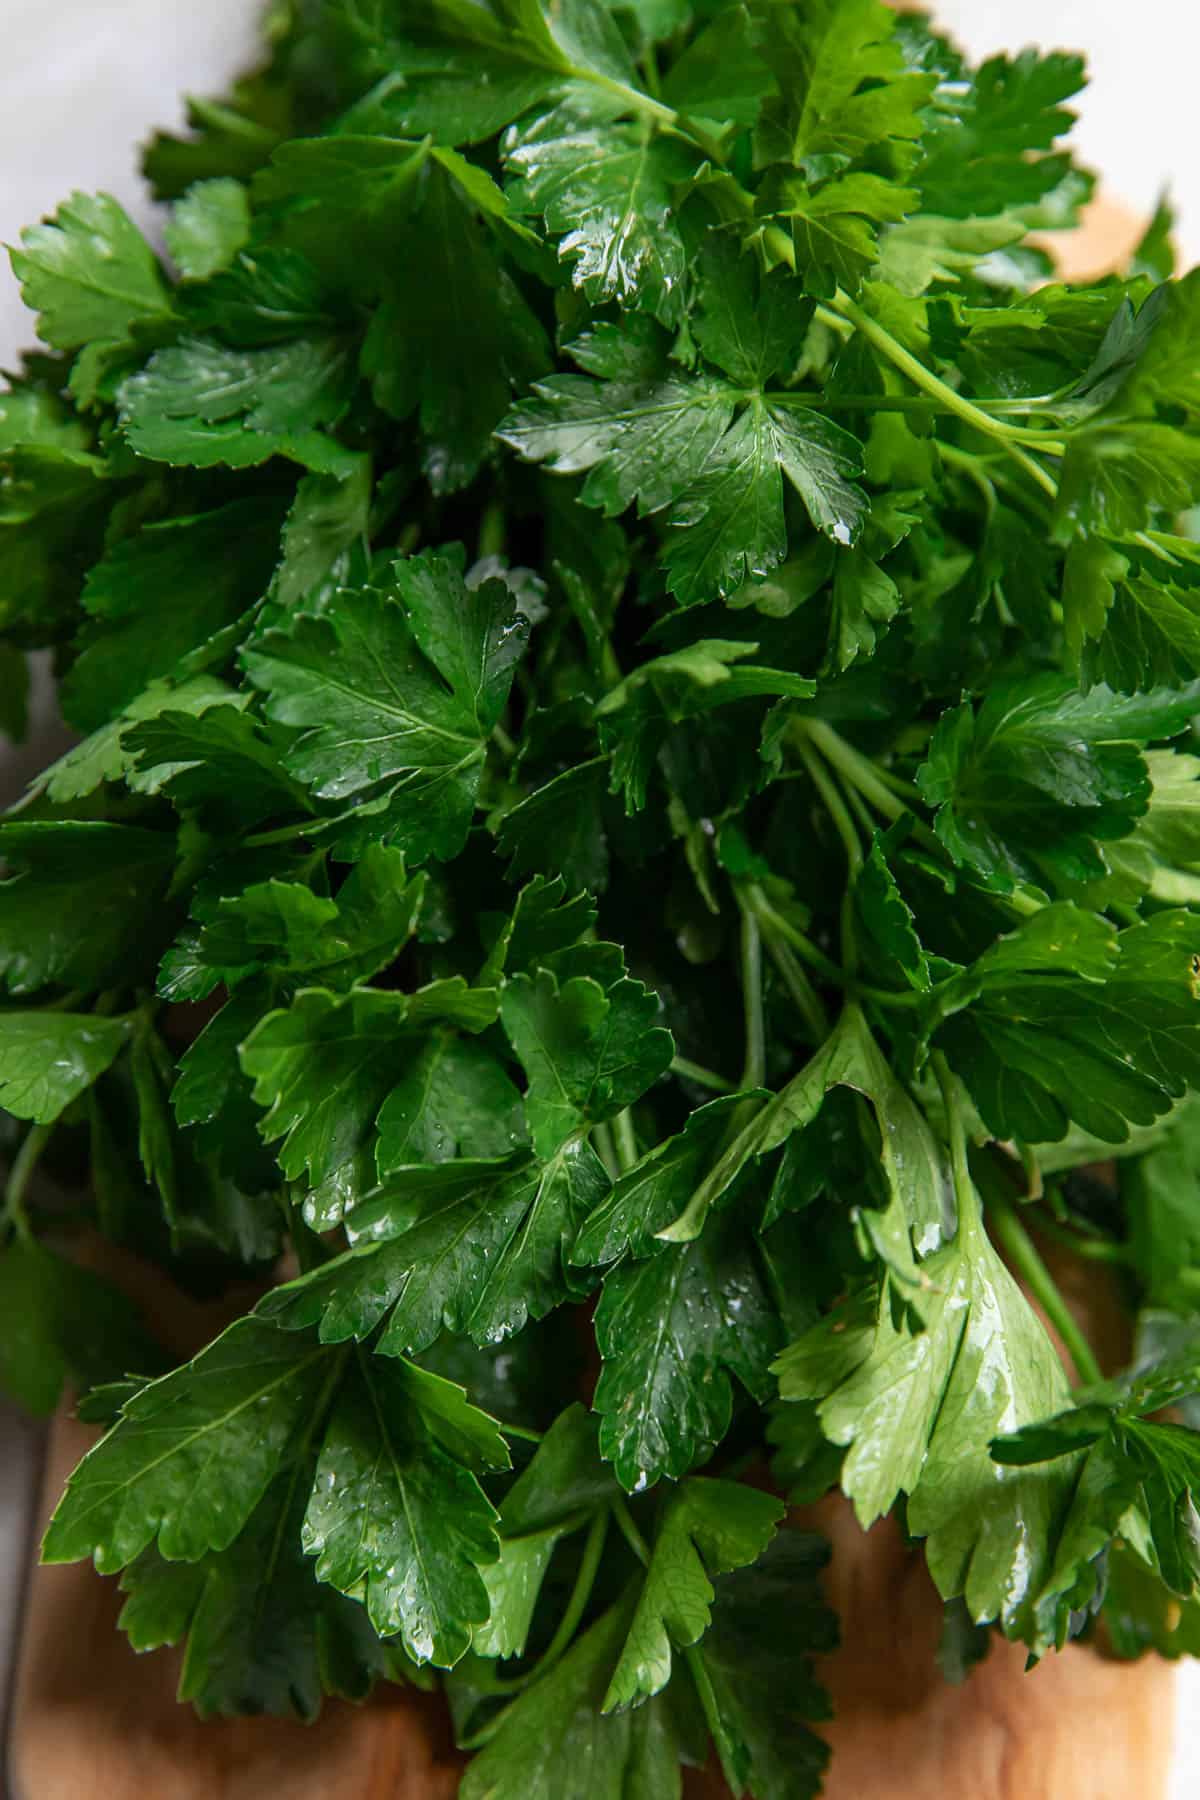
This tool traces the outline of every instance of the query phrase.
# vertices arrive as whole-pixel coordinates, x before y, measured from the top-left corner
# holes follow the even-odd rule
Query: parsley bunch
[[[982,1654],[990,1624],[1038,1654],[1097,1631],[1122,1653],[1200,1648],[1197,1401],[1200,1378],[1200,823],[1200,551],[1186,516],[1200,492],[1200,282],[1174,279],[1164,212],[1122,276],[1059,284],[1035,233],[1073,223],[1092,183],[1059,147],[1081,62],[1029,52],[972,69],[925,23],[865,0],[285,0],[271,9],[265,66],[147,150],[173,274],[109,197],[74,195],[12,258],[44,343],[0,398],[3,723],[18,729],[24,650],[53,648],[63,711],[82,736],[0,826],[0,1143],[10,1162],[0,1275],[0,1373],[31,1406],[51,1408],[69,1379],[108,1431],[70,1479],[44,1553],[122,1573],[124,1629],[139,1648],[187,1640],[181,1694],[205,1713],[318,1709],[323,1695],[445,1674],[470,1800],[665,1800],[711,1741],[732,1791],[773,1800],[816,1792],[825,1755],[811,1661],[836,1639],[819,1593],[820,1540],[781,1527],[785,1501],[842,1489],[864,1526],[891,1512],[924,1547],[960,1656]],[[188,1363],[175,1367],[118,1292],[63,1249],[81,1227],[154,1261],[193,1294],[249,1277],[263,1297]],[[1107,1382],[1036,1247],[1054,1241],[1117,1276],[1137,1330],[1130,1372]]]

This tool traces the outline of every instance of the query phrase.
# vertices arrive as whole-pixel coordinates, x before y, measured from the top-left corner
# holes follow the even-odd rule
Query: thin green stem
[[[1010,440],[1015,444],[1032,443],[1045,450],[1061,454],[1066,446],[1037,429],[1013,426],[990,415],[938,377],[869,314],[843,293],[839,292],[832,302],[833,308],[851,322],[858,331],[898,369],[946,410],[974,428],[999,439]]]
[[[736,1091],[736,1085],[714,1071],[696,1063],[687,1058],[677,1055],[672,1060],[670,1067],[672,1073],[718,1093],[731,1093]]]
[[[945,410],[943,401],[926,395],[911,395],[838,393],[833,395],[810,394],[794,390],[785,390],[779,393],[769,392],[763,396],[774,404],[800,404],[815,410],[882,412],[897,412],[924,415],[938,414]],[[1020,414],[1038,410],[1038,403],[1010,399],[977,397],[971,404],[991,415]]]
[[[988,1198],[988,1220],[996,1238],[1005,1250],[1014,1269],[1057,1333],[1075,1368],[1078,1381],[1085,1386],[1102,1380],[1102,1371],[1088,1341],[1010,1201],[994,1191]]]
[[[746,1090],[759,1087],[764,1083],[766,1068],[766,1048],[762,974],[762,941],[758,920],[752,908],[744,905],[741,909],[740,945],[740,965],[743,1007],[745,1052],[741,1084]]]
[[[950,1147],[952,1176],[958,1215],[959,1232],[972,1229],[979,1221],[979,1199],[970,1170],[964,1121],[957,1082],[943,1053],[937,1050],[931,1060],[943,1101]]]
[[[545,1434],[532,1428],[524,1427],[511,1422],[501,1422],[501,1430],[503,1435],[516,1438],[538,1444],[542,1442]]]
[[[912,784],[890,772],[884,773],[873,760],[860,752],[823,720],[812,719],[797,721],[797,727],[816,747],[827,762],[886,818],[894,822],[906,814],[912,815],[913,807],[922,802],[919,790]],[[915,816],[912,825],[914,836],[924,838],[928,847],[940,850],[941,846],[932,832]]]
[[[880,1006],[898,1008],[916,1008],[924,1005],[929,995],[912,990],[891,990],[881,989],[861,982],[854,985],[855,997],[868,1000]]]
[[[288,842],[312,833],[332,821],[310,817],[291,826],[279,828],[251,835],[242,840],[245,847],[258,848]]]
[[[843,846],[852,879],[856,876],[864,861],[861,845],[855,825],[843,798],[826,770],[806,744],[801,743],[799,750],[802,761],[828,812]]]
[[[939,455],[943,461],[961,469],[977,482],[984,479],[1008,490],[1023,501],[1039,518],[1048,523],[1050,518],[1050,511],[1021,484],[1015,482],[1007,472],[1001,469],[988,469],[986,476],[979,475],[979,464],[988,465],[1001,456],[1000,446],[984,455],[966,450],[937,438],[936,442]]]
[[[585,67],[573,67],[568,71],[574,78],[600,88],[618,98],[630,109],[655,122],[661,129],[690,140],[717,164],[723,166],[726,160],[724,149],[719,141],[689,117],[627,83]]]
[[[604,1508],[594,1516],[586,1538],[579,1568],[567,1605],[548,1646],[526,1679],[532,1681],[548,1673],[569,1647],[585,1611],[592,1592],[604,1548],[610,1517],[609,1508]]]
[[[857,975],[858,961],[853,898],[854,884],[864,859],[856,827],[840,791],[818,759],[806,743],[801,742],[799,749],[801,759],[821,797],[842,842],[847,859],[849,877],[840,908],[840,923],[842,960],[847,976]]]
[[[628,1504],[623,1496],[618,1496],[612,1503],[611,1508],[612,1514],[618,1526],[638,1561],[645,1567],[649,1566],[650,1552],[647,1544],[631,1514]]]
[[[4,1210],[6,1218],[22,1242],[29,1244],[35,1240],[25,1203],[28,1187],[54,1129],[52,1123],[31,1126],[12,1161],[5,1189]]]
[[[621,1171],[610,1126],[606,1121],[592,1126],[591,1136],[592,1142],[611,1180],[615,1182],[619,1177]]]
[[[621,1172],[626,1173],[636,1165],[640,1154],[631,1111],[627,1107],[613,1119],[613,1132],[616,1156]]]
[[[737,1771],[727,1767],[722,1747],[725,1740],[725,1732],[719,1703],[699,1644],[693,1644],[684,1649],[684,1658],[695,1685],[708,1728],[718,1752],[729,1787],[734,1792],[742,1791],[737,1784]]]
[[[477,542],[477,555],[479,560],[502,556],[505,548],[506,538],[506,521],[504,507],[498,500],[493,499],[485,506],[481,519]]]
[[[744,891],[764,927],[787,941],[801,958],[825,978],[840,986],[845,986],[847,981],[845,973],[838,965],[815,945],[795,926],[772,907],[763,889],[758,884],[750,883]]]
[[[497,723],[492,729],[492,738],[506,760],[512,761],[517,753],[517,744],[501,724]]]
[[[1062,1225],[1040,1209],[1037,1215],[1037,1226],[1039,1233],[1084,1259],[1119,1266],[1128,1266],[1132,1260],[1130,1252],[1123,1246],[1111,1240],[1090,1236],[1083,1232],[1072,1230]]]
[[[1052,500],[1057,501],[1058,489],[1055,479],[1017,442],[1004,438],[1001,441],[1005,451],[1009,456],[1048,496]],[[1066,447],[1044,444],[1043,448],[1061,453]]]
[[[803,1019],[815,1044],[821,1044],[829,1033],[828,1019],[820,999],[790,945],[768,929],[764,934],[764,943],[778,972]]]

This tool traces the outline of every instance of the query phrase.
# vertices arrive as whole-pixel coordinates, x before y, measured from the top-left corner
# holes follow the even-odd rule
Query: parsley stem
[[[626,1108],[612,1121],[612,1126],[616,1157],[622,1174],[626,1173],[636,1165],[640,1155],[631,1110]]]
[[[753,1089],[763,1085],[766,1068],[765,1023],[763,1004],[762,963],[762,940],[758,920],[752,908],[742,905],[740,931],[740,963],[743,1004],[745,1052],[741,1083],[742,1088]]]
[[[856,827],[844,800],[836,785],[809,746],[801,742],[800,755],[842,841],[847,859],[849,879],[843,896],[840,911],[842,962],[848,976],[852,977],[857,974],[858,960],[853,914],[854,885],[864,860]]]
[[[1127,1267],[1131,1260],[1130,1254],[1124,1246],[1109,1239],[1088,1235],[1082,1231],[1068,1229],[1039,1209],[1037,1217],[1037,1227],[1040,1234],[1061,1245],[1083,1259]]]
[[[694,1643],[684,1649],[683,1655],[696,1688],[703,1712],[729,1787],[733,1792],[744,1791],[739,1788],[738,1771],[728,1765],[724,1747],[727,1735],[716,1694],[699,1645]]]
[[[719,166],[725,166],[726,156],[720,142],[690,118],[629,84],[590,68],[572,66],[568,72],[574,78],[600,88],[623,101],[626,106],[658,124],[662,129],[688,138]]]
[[[623,1496],[618,1496],[612,1503],[611,1510],[618,1527],[638,1560],[644,1568],[650,1563],[650,1552],[646,1542],[633,1518],[627,1502]]]
[[[1065,447],[1061,440],[1050,437],[1039,429],[1015,426],[993,417],[938,377],[869,314],[843,293],[839,292],[832,303],[833,307],[854,325],[857,330],[898,369],[946,410],[985,434],[1022,443],[1034,443],[1043,449],[1062,454]]]
[[[786,940],[801,958],[825,978],[840,986],[845,986],[847,978],[844,971],[784,916],[773,908],[761,886],[750,882],[745,889],[746,897],[756,912],[764,928]]]
[[[790,945],[768,930],[764,935],[764,941],[769,954],[808,1028],[814,1043],[820,1045],[829,1034],[828,1019],[820,999]]]
[[[530,1681],[547,1674],[570,1646],[590,1598],[600,1563],[608,1530],[610,1510],[602,1507],[595,1515],[588,1530],[577,1575],[566,1607],[548,1645],[529,1676]]]
[[[53,1124],[39,1124],[30,1128],[12,1162],[6,1186],[4,1209],[6,1218],[24,1244],[33,1244],[34,1236],[25,1205],[26,1193],[41,1156],[53,1132]]]
[[[501,1430],[503,1435],[520,1439],[537,1444],[542,1442],[545,1434],[539,1431],[510,1422],[501,1422]]]
[[[252,848],[265,847],[294,840],[318,829],[327,822],[310,817],[292,825],[250,835],[242,840],[244,847]]]
[[[1074,1365],[1078,1384],[1089,1385],[1102,1380],[1102,1371],[1087,1339],[1009,1199],[993,1189],[988,1198],[988,1220],[996,1238],[1005,1251],[1016,1273],[1044,1313]]]
[[[829,763],[887,818],[894,822],[907,813],[911,813],[913,804],[920,803],[919,789],[891,774],[885,779],[872,760],[858,751],[825,722],[817,719],[807,719],[802,722],[804,733]],[[920,821],[914,820],[914,830],[920,828]],[[934,839],[933,847],[941,848]]]
[[[616,1182],[621,1172],[610,1126],[606,1121],[592,1126],[591,1136],[593,1145],[603,1163],[610,1180]]]
[[[736,1085],[714,1071],[681,1056],[677,1056],[672,1059],[670,1067],[673,1074],[716,1092],[727,1094],[736,1091]]]
[[[958,1227],[960,1234],[979,1216],[979,1197],[970,1171],[965,1129],[956,1078],[951,1070],[944,1053],[935,1050],[931,1060],[943,1101],[950,1147],[953,1184],[958,1215]]]
[[[852,881],[863,864],[862,848],[856,828],[845,801],[824,767],[805,743],[799,746],[801,759],[828,812],[843,845]]]

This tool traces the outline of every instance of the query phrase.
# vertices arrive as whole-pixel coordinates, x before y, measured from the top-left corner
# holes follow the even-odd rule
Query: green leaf
[[[265,1141],[284,1139],[277,1158],[291,1181],[307,1173],[313,1187],[337,1178],[352,1180],[356,1155],[370,1143],[378,1110],[412,1051],[414,1036],[443,1021],[471,1030],[482,1030],[495,1016],[495,996],[484,990],[469,990],[459,976],[427,987],[413,995],[360,988],[343,997],[319,988],[299,992],[288,1007],[267,1015],[240,1048],[241,1066],[254,1082],[254,1099],[268,1110],[260,1126]]]
[[[381,1179],[411,1165],[444,1163],[457,1158],[489,1160],[503,1158],[524,1144],[527,1137],[521,1096],[500,1063],[479,1043],[444,1032],[431,1033],[389,1094],[378,1116],[377,1160]]]
[[[282,531],[281,558],[273,581],[273,598],[285,612],[299,609],[306,601],[311,610],[319,610],[317,602],[326,588],[348,585],[351,552],[368,537],[371,491],[371,464],[365,456],[358,458],[353,470],[341,476],[309,474],[301,479]]]
[[[633,1103],[668,1066],[675,1049],[669,1032],[654,1023],[658,1013],[658,999],[640,983],[625,976],[606,991],[597,981],[581,974],[560,984],[549,970],[540,970],[536,976],[518,975],[507,984],[501,996],[501,1019],[529,1079],[525,1105],[533,1145],[539,1156],[550,1157],[567,1138],[590,1124],[600,1123]]]
[[[289,772],[321,799],[347,800],[368,812],[367,836],[395,842],[416,860],[457,855],[468,831],[489,736],[502,711],[527,630],[504,583],[490,578],[468,589],[459,564],[447,557],[425,554],[395,564],[392,589],[340,590],[322,617],[296,617],[287,631],[273,631],[243,657],[250,679],[266,692],[269,718],[303,732],[285,759]]]
[[[783,1514],[783,1505],[771,1496],[734,1482],[691,1478],[674,1491],[664,1511],[628,1635],[604,1700],[605,1711],[637,1704],[665,1688],[672,1672],[672,1644],[683,1649],[696,1643],[709,1628],[714,1591],[710,1578],[755,1562],[769,1542]]]
[[[841,287],[852,294],[880,258],[878,226],[896,224],[917,207],[919,195],[875,174],[854,171],[813,188],[794,171],[776,170],[758,197],[759,215],[786,228],[791,238],[793,264],[807,293],[829,298]],[[890,234],[886,241],[890,250],[896,234]]]
[[[767,1293],[753,1242],[735,1216],[715,1216],[695,1241],[667,1247],[643,1261],[621,1263],[606,1276],[594,1326],[604,1364],[593,1403],[602,1416],[600,1444],[625,1489],[638,1493],[665,1475],[676,1480],[713,1450],[729,1429],[733,1405],[732,1375],[754,1398],[766,1398],[767,1368],[781,1341],[781,1326]]]
[[[263,1311],[291,1329],[318,1323],[326,1342],[366,1337],[387,1320],[376,1349],[387,1355],[418,1354],[432,1344],[443,1327],[483,1345],[516,1333],[531,1318],[541,1318],[572,1292],[565,1260],[578,1226],[607,1189],[607,1177],[595,1152],[585,1143],[571,1142],[544,1164],[520,1154],[499,1162],[446,1161],[434,1166],[401,1168],[350,1215],[346,1226],[355,1248],[265,1297]]]
[[[206,709],[202,717],[170,708],[130,730],[125,743],[137,766],[126,775],[127,785],[140,794],[165,796],[188,819],[219,835],[235,832],[272,815],[306,810],[306,797],[283,769],[281,734],[269,732],[246,708],[248,694],[238,694],[239,706],[223,705]]]
[[[442,144],[474,143],[489,137],[567,82],[575,56],[585,65],[598,50],[601,69],[618,78],[628,66],[619,35],[610,21],[586,3],[556,10],[551,23],[538,5],[504,4],[493,12],[455,0],[432,0],[401,23],[378,13],[373,51],[377,71],[395,77],[373,108],[369,96],[362,109],[369,119],[375,111],[393,131],[419,138],[429,134]]]
[[[717,1099],[691,1113],[682,1132],[660,1142],[629,1170],[623,1173],[583,1226],[572,1252],[572,1260],[581,1264],[603,1264],[615,1261],[628,1251],[639,1257],[653,1253],[656,1235],[682,1211],[719,1150],[741,1097],[734,1096]]]
[[[241,183],[228,177],[195,183],[176,204],[164,232],[167,249],[185,279],[204,280],[229,267],[249,239],[251,227],[248,191]]]
[[[123,384],[120,396],[120,422],[132,449],[147,459],[175,466],[248,468],[280,455],[320,473],[349,477],[358,466],[355,457],[326,433],[345,414],[353,388],[354,368],[345,339],[329,334],[242,350],[203,337],[184,337],[175,345],[156,352],[144,368]]]
[[[1100,686],[1083,695],[1067,680],[1048,674],[993,685],[976,715],[966,705],[942,715],[917,779],[924,800],[938,807],[936,831],[957,864],[966,864],[990,887],[1004,893],[1020,882],[1046,885],[1093,879],[1106,873],[1098,842],[1127,835],[1147,806],[1150,782],[1140,746],[1179,734],[1200,704],[1200,691],[1159,689],[1144,695],[1119,696]]]
[[[1168,1589],[1186,1598],[1193,1597],[1200,1578],[1200,1531],[1193,1496],[1200,1488],[1200,1434],[1177,1424],[1154,1423],[1145,1416],[1200,1388],[1200,1372],[1194,1353],[1148,1370],[1132,1381],[1083,1394],[1076,1409],[995,1438],[991,1453],[1001,1467],[1071,1469],[1081,1447],[1088,1453],[1077,1473],[1071,1507],[1061,1530],[1054,1567],[1045,1585],[1044,1604],[1063,1592],[1073,1595],[1081,1566],[1105,1550],[1132,1508],[1142,1529],[1131,1521],[1129,1535],[1135,1542],[1144,1535],[1149,1557]]]
[[[928,957],[919,939],[913,914],[903,896],[888,858],[903,840],[903,826],[886,834],[876,833],[856,881],[855,896],[860,915],[879,948],[897,964],[911,987],[919,992],[929,992],[933,980]]]
[[[134,756],[123,739],[137,722],[154,718],[167,710],[198,714],[220,704],[238,705],[240,697],[224,683],[208,675],[200,675],[181,682],[177,688],[167,681],[152,682],[117,718],[100,727],[43,771],[41,778],[49,799],[58,805],[82,799],[104,784],[126,778],[134,766]]]
[[[111,984],[115,970],[128,985],[138,965],[152,962],[165,929],[161,900],[175,855],[173,836],[130,826],[88,821],[9,822],[0,825],[0,860],[18,872],[0,883],[0,978],[11,994],[24,995],[54,983],[91,990]]]
[[[492,1420],[467,1405],[461,1389],[408,1363],[379,1363],[359,1355],[339,1391],[337,1405],[324,1440],[303,1525],[303,1549],[315,1559],[318,1579],[363,1602],[374,1630],[382,1637],[398,1634],[412,1659],[450,1667],[470,1645],[470,1626],[487,1616],[487,1593],[479,1570],[497,1558],[496,1514],[479,1485],[476,1473],[508,1466],[508,1453]]]
[[[734,1791],[742,1787],[763,1800],[812,1800],[820,1791],[829,1756],[827,1744],[810,1727],[830,1717],[830,1699],[814,1678],[812,1655],[829,1653],[838,1643],[837,1620],[824,1603],[818,1578],[829,1557],[825,1539],[793,1530],[779,1532],[756,1563],[717,1579],[713,1624],[699,1651],[719,1708],[715,1737],[723,1770]]]
[[[755,134],[756,160],[761,164],[779,161],[805,168],[823,158],[851,159],[882,139],[915,140],[922,130],[918,112],[934,88],[936,78],[908,71],[890,11],[876,0],[820,0],[802,13],[792,9],[775,9],[768,20],[765,55],[782,92],[764,102]]]
[[[1130,1249],[1135,1269],[1145,1288],[1145,1303],[1151,1307],[1171,1307],[1183,1314],[1191,1311],[1191,1272],[1200,1267],[1200,1221],[1196,1215],[1195,1198],[1200,1172],[1196,1125],[1186,1108],[1162,1143],[1121,1167],[1120,1184],[1129,1222]]]
[[[503,974],[523,972],[586,937],[596,920],[596,907],[586,891],[568,896],[567,884],[561,876],[548,880],[537,874],[519,891],[513,910],[496,933],[479,979],[482,986],[498,984]]]
[[[461,1787],[462,1800],[679,1800],[681,1790],[677,1731],[665,1699],[657,1699],[631,1712],[602,1714],[601,1705],[628,1626],[629,1603],[618,1603],[593,1624],[554,1667],[519,1696],[505,1714],[501,1728],[467,1768]]]
[[[238,500],[205,512],[151,523],[113,547],[90,571],[81,599],[90,618],[81,633],[78,658],[62,684],[63,706],[72,723],[91,732],[138,703],[151,682],[173,675],[186,658],[234,623],[265,591],[277,553],[280,509],[267,498]],[[237,558],[224,554],[232,538],[240,544]],[[173,595],[169,610],[161,605],[164,591]]]
[[[127,1369],[157,1366],[161,1356],[143,1329],[135,1309],[122,1293],[91,1271],[64,1260],[35,1242],[17,1237],[0,1253],[0,1301],[6,1324],[0,1347],[0,1387],[30,1413],[51,1414],[58,1406],[68,1381],[88,1386],[123,1374]]]
[[[962,1594],[973,1620],[998,1619],[1006,1631],[1033,1641],[1034,1609],[1049,1567],[1050,1542],[1069,1495],[1070,1474],[1064,1469],[1015,1474],[993,1464],[984,1447],[999,1425],[1042,1417],[1066,1399],[1067,1380],[1049,1338],[983,1232],[975,1208],[962,1213],[956,1238],[923,1262],[922,1330],[895,1323],[886,1293],[844,1303],[784,1353],[776,1366],[783,1400],[816,1400],[825,1437],[847,1448],[840,1481],[864,1529],[906,1495],[908,1529],[926,1539],[929,1569],[944,1599]]]
[[[342,991],[367,981],[397,958],[414,930],[425,886],[422,876],[409,880],[400,851],[372,845],[350,872],[334,900],[319,896],[300,883],[275,880],[250,886],[239,895],[223,897],[201,927],[197,947],[197,959],[230,988],[266,968]]]
[[[41,1551],[45,1562],[69,1562],[92,1556],[100,1571],[111,1573],[129,1564],[153,1541],[168,1560],[196,1561],[210,1550],[222,1551],[234,1541],[287,1459],[310,1432],[337,1354],[251,1318],[239,1320],[189,1363],[143,1387],[123,1406],[120,1420],[79,1464],[49,1525]]]
[[[952,1215],[951,1181],[946,1155],[926,1120],[880,1050],[856,1004],[846,1005],[836,1027],[804,1068],[760,1108],[705,1173],[679,1217],[656,1234],[662,1240],[687,1243],[702,1229],[712,1207],[720,1204],[746,1170],[813,1126],[832,1090],[843,1087],[859,1093],[870,1103],[880,1133],[879,1158],[889,1198],[885,1211],[859,1215],[875,1249],[902,1279],[917,1280],[911,1249],[925,1256],[946,1237]]]
[[[1067,157],[1057,154],[1043,155],[1069,128],[1075,116],[1061,105],[1084,86],[1085,68],[1082,57],[1055,52],[1044,55],[1031,48],[1014,57],[992,56],[974,72],[958,67],[939,92],[939,111],[927,140],[927,159],[919,175],[926,211],[956,218],[999,214],[1011,208],[1032,208],[1062,182],[1070,169]]]
[[[643,516],[669,508],[665,556],[672,590],[682,605],[730,594],[750,575],[764,575],[787,551],[782,478],[786,474],[817,528],[841,544],[853,544],[866,517],[865,498],[852,479],[860,470],[860,444],[842,428],[784,395],[774,402],[743,388],[747,377],[763,383],[779,365],[788,343],[773,303],[757,318],[752,290],[717,261],[710,272],[708,323],[701,334],[705,350],[730,373],[728,382],[703,369],[685,378],[662,362],[653,339],[594,334],[574,347],[576,359],[596,377],[556,376],[535,385],[534,397],[504,419],[498,435],[526,460],[542,462],[561,474],[589,471],[579,498],[613,516],[636,500]]]
[[[0,547],[4,551],[0,579],[0,629],[31,632],[36,642],[60,639],[75,623],[81,582],[88,565],[101,553],[105,521],[115,496],[107,479],[110,470],[103,460],[84,449],[35,442],[0,447]]]
[[[377,1680],[400,1677],[401,1652],[378,1639],[360,1606],[318,1582],[300,1544],[301,1524],[314,1472],[312,1463],[300,1462],[274,1479],[240,1534],[226,1551],[207,1554],[197,1562],[168,1562],[150,1547],[123,1572],[120,1585],[126,1597],[118,1623],[137,1652],[186,1642],[177,1699],[191,1702],[201,1718],[266,1713],[315,1720],[326,1693],[363,1700]]]
[[[398,246],[389,240],[385,253],[402,269],[419,262],[423,273],[419,283],[401,277],[387,283],[363,345],[362,367],[380,407],[401,421],[416,413],[424,441],[423,467],[434,493],[449,493],[465,486],[476,476],[514,391],[544,372],[552,359],[544,331],[507,269],[500,264],[482,227],[473,216],[475,193],[466,194],[440,165],[428,165],[421,170],[422,199]]]
[[[0,1104],[16,1117],[43,1124],[52,1122],[111,1065],[128,1040],[128,1024],[125,1020],[84,1014],[0,1011]]]
[[[1045,966],[1028,975],[1000,970],[977,1002],[946,1021],[938,1035],[992,1132],[1029,1143],[1062,1138],[1072,1118],[1094,1137],[1119,1144],[1128,1138],[1131,1126],[1151,1123],[1200,1078],[1200,1050],[1194,973],[1195,931],[1193,916],[1181,910],[1163,912],[1118,934],[1115,964],[1100,981],[1101,964],[1083,981],[1062,957],[1061,930],[1052,930]]]
[[[678,142],[655,134],[646,122],[595,123],[589,109],[578,112],[567,105],[542,117],[530,128],[512,134],[504,147],[506,168],[516,179],[508,192],[518,213],[543,217],[547,231],[559,237],[559,256],[572,265],[572,279],[593,305],[611,301],[644,309],[669,326],[682,322],[689,257],[676,213],[675,192],[695,168],[696,153]]]
[[[534,880],[560,875],[570,886],[600,894],[608,884],[609,847],[601,815],[608,773],[604,759],[596,758],[558,774],[503,815],[497,833],[498,849],[509,858],[510,880],[532,875]]]
[[[155,256],[138,229],[117,202],[105,193],[92,196],[77,192],[61,205],[51,222],[28,228],[22,234],[23,250],[12,252],[13,271],[21,285],[24,303],[38,313],[38,336],[57,349],[74,349],[94,341],[125,339],[136,325],[163,323],[171,318],[171,298]]]

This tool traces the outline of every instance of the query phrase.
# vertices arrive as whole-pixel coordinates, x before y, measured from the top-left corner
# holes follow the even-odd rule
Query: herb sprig
[[[45,1411],[73,1384],[106,1432],[69,1481],[43,1553],[120,1574],[133,1644],[188,1643],[180,1695],[204,1712],[318,1711],[323,1697],[444,1671],[471,1799],[670,1796],[711,1744],[733,1793],[812,1795],[826,1758],[812,1659],[835,1644],[817,1537],[783,1529],[785,1502],[841,1488],[864,1525],[899,1509],[952,1613],[1044,1652],[1098,1631],[1122,1654],[1200,1645],[1198,1482],[1200,961],[1200,555],[1187,513],[1200,496],[1200,285],[1174,276],[1164,213],[1123,272],[1083,287],[1060,284],[1036,234],[1076,222],[1092,182],[1061,147],[1082,63],[1029,51],[972,68],[924,22],[868,1],[296,0],[272,9],[268,61],[145,157],[168,216],[165,264],[111,198],[75,195],[12,256],[43,343],[0,397],[0,728],[22,727],[24,649],[52,647],[76,744],[0,825],[0,1099],[8,1173],[0,1267],[0,1378]],[[173,1365],[117,1291],[67,1253],[79,1227],[137,1251],[191,1291],[253,1277],[263,1298],[190,1361]],[[1050,1243],[1119,1272],[1137,1327],[1133,1364],[1109,1382],[1042,1255]],[[88,1194],[67,1216],[37,1186],[39,1163]],[[1115,1157],[1115,1187],[1080,1172]]]

